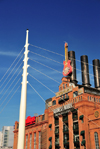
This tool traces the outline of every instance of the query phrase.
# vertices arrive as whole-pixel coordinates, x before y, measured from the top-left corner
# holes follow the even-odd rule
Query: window
[[[90,95],[90,99],[91,101],[91,97]]]
[[[42,115],[42,120],[44,120],[45,115]]]
[[[50,141],[50,145],[52,145],[52,138]]]
[[[53,105],[56,105],[56,100],[54,100],[53,103]]]
[[[95,141],[95,145],[96,149],[99,149],[99,144],[98,137],[98,133],[96,131],[94,134]]]
[[[60,100],[62,100],[62,96],[61,95]]]
[[[94,101],[94,98],[92,96],[92,101]]]
[[[59,125],[59,118],[57,117],[55,117],[55,125]]]
[[[85,134],[83,134],[83,139],[85,139]]]
[[[67,93],[66,94],[66,99],[69,99],[69,97]]]
[[[7,144],[4,144],[4,146],[7,146]]]
[[[38,123],[38,117],[36,118],[37,120]]]
[[[73,93],[73,97],[74,97],[78,96],[78,92],[76,91],[74,92]]]
[[[28,135],[26,135],[26,149],[27,149],[27,145],[28,139]]]
[[[63,126],[63,131],[68,131],[69,129],[68,128],[68,124],[64,125]]]
[[[80,133],[81,136],[82,134],[82,139],[85,140],[85,131],[83,129]]]
[[[59,127],[55,127],[55,134],[58,134],[59,132]]]
[[[73,117],[74,121],[76,119],[78,119],[77,111],[73,113]]]
[[[36,131],[34,134],[34,149],[36,149]]]
[[[98,103],[98,99],[97,97],[97,101]]]
[[[9,134],[8,133],[8,130],[5,130],[5,135]]]
[[[59,143],[59,135],[56,135],[55,138],[55,145],[58,145]]]
[[[66,87],[67,89],[67,85],[66,83]]]
[[[39,132],[39,144],[38,149],[42,148],[41,147],[41,132]]]
[[[52,126],[52,124],[49,124],[49,128],[53,127]]]
[[[79,96],[79,100],[80,102],[80,98]]]
[[[88,97],[88,102],[89,100],[89,95]]]
[[[100,98],[99,101],[100,103]]]
[[[81,123],[84,123],[83,119],[82,118]]]
[[[4,141],[5,145],[7,142],[8,141]]]
[[[84,120],[84,118],[83,120],[84,116],[85,115],[80,115],[79,119],[80,119],[83,124]]]
[[[68,134],[64,133],[64,142],[66,142],[70,139],[69,138]]]
[[[63,99],[65,99],[65,93],[63,96]]]
[[[32,138],[32,134],[30,134],[30,149],[31,149]]]
[[[63,90],[64,88],[64,83],[63,85]]]
[[[49,124],[50,132],[52,129],[52,124]]]
[[[39,122],[40,120],[40,115],[39,117]]]
[[[79,141],[79,135],[76,135],[74,136],[75,142],[78,141]]]
[[[96,98],[94,96],[94,102],[96,102]]]
[[[76,123],[73,123],[73,130],[77,130],[78,128],[78,122],[74,122]]]

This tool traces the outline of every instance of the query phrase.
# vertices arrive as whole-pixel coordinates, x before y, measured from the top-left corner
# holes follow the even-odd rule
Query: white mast
[[[27,28],[26,33],[26,42],[25,47],[24,58],[23,62],[24,60],[23,73],[22,78],[23,76],[22,83],[21,96],[20,107],[19,122],[19,127],[18,140],[17,149],[24,149],[24,145],[25,131],[25,125],[26,111],[26,103],[27,89],[27,75],[28,75],[27,71],[28,65],[27,66],[28,58],[28,51],[29,53],[28,48],[29,44],[28,43],[28,34],[29,30]]]

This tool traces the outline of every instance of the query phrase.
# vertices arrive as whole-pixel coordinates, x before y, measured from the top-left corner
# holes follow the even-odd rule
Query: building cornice
[[[49,120],[44,120],[46,121],[42,121],[31,125],[25,127],[25,130],[32,128],[37,126],[42,125],[49,122],[47,121]],[[18,131],[18,128],[17,130],[12,131],[15,133],[19,132]]]
[[[31,128],[41,125],[45,123],[48,123],[48,120],[44,120],[46,121],[43,121],[36,123],[32,125],[26,126],[25,129],[26,130],[30,128]]]

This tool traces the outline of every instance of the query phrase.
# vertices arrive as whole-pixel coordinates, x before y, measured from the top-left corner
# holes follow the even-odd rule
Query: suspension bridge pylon
[[[26,107],[27,93],[27,78],[28,72],[27,74],[28,63],[27,65],[28,61],[28,51],[29,53],[28,46],[29,46],[28,39],[28,34],[29,30],[27,28],[26,33],[26,42],[25,47],[24,58],[23,62],[24,61],[23,71],[22,78],[22,82],[21,97],[20,106],[19,121],[19,125],[18,140],[17,149],[24,149],[24,145],[25,131],[25,125],[26,111]]]

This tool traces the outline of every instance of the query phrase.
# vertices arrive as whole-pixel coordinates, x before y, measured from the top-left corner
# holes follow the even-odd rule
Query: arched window
[[[99,144],[98,137],[98,133],[96,132],[94,133],[95,145],[96,149],[99,149]]]
[[[78,91],[74,91],[76,92],[73,92],[73,97],[79,96],[78,95]]]
[[[53,103],[53,105],[56,105],[56,100],[54,100]]]

